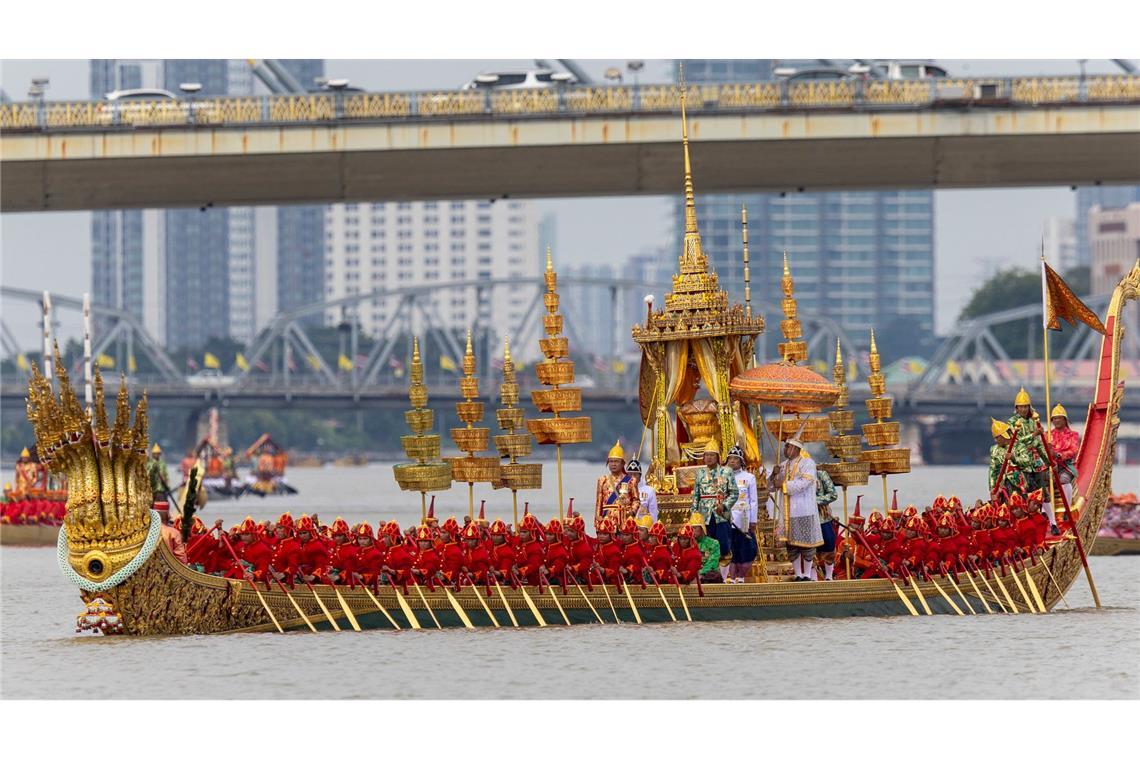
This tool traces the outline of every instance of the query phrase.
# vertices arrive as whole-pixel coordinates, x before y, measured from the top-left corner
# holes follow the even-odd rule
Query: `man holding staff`
[[[813,565],[816,549],[824,544],[816,498],[816,464],[803,448],[803,443],[796,438],[789,438],[785,443],[783,451],[784,461],[774,466],[770,479],[770,489],[782,490],[785,495],[785,508],[788,512],[788,523],[787,548],[794,574],[794,581],[816,581]]]

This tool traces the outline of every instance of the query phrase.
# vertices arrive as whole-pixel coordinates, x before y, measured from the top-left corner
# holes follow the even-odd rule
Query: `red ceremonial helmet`
[[[952,495],[947,502],[947,508],[951,510],[955,510],[957,511],[962,509],[962,503],[960,499],[956,495]]]
[[[492,524],[490,528],[490,534],[493,536],[498,535],[507,536],[508,532],[506,524],[501,519],[497,519]]]
[[[314,536],[316,532],[316,528],[312,518],[307,515],[303,515],[297,522],[295,528],[296,532],[308,532]]]
[[[956,530],[956,526],[954,516],[949,513],[945,513],[938,522],[938,527],[943,528],[949,528],[953,534]]]
[[[638,531],[638,527],[636,521],[633,517],[627,517],[623,523],[620,532],[629,535],[637,535]]]
[[[861,515],[860,510],[861,494],[857,498],[853,514],[849,517],[849,523],[856,525],[863,525],[865,521],[863,516]],[[873,514],[878,514],[877,512]]]
[[[279,516],[276,523],[277,527],[283,527],[291,532],[294,527],[294,521],[289,512],[286,512]]]
[[[1041,505],[1044,500],[1044,494],[1042,489],[1038,489],[1028,494],[1028,503],[1031,504]]]
[[[883,519],[883,515],[876,510],[870,513],[867,523],[869,527],[874,527],[881,523]]]
[[[910,520],[918,514],[917,508],[912,504],[908,504],[903,513],[903,518],[908,524]]]
[[[906,528],[922,534],[926,528],[926,524],[922,518],[916,515],[909,517],[906,523]]]
[[[575,531],[580,535],[584,534],[586,527],[584,518],[580,515],[575,515],[574,517],[568,520],[568,527]]]
[[[667,537],[666,528],[661,522],[654,522],[649,531],[650,535],[656,537],[660,542],[664,542]]]
[[[612,519],[607,517],[600,520],[595,531],[598,534],[614,534],[614,524]],[[636,526],[634,526],[634,530],[636,533]]]
[[[332,535],[350,535],[351,532],[350,527],[345,520],[338,516],[332,525],[331,530]]]
[[[416,532],[416,538],[420,541],[434,541],[434,534],[431,528],[426,525],[420,525]]]
[[[249,533],[254,534],[258,533],[258,526],[250,516],[246,516],[239,527],[238,532],[242,534]]]
[[[525,530],[536,534],[542,532],[542,526],[534,515],[527,513],[521,522],[520,526],[520,530]]]
[[[1012,521],[1012,513],[1009,505],[1003,505],[998,508],[996,516],[998,520]],[[1013,496],[1020,498],[1017,493]]]
[[[354,533],[356,537],[366,537],[370,539],[374,539],[373,531],[370,525],[366,522],[356,527]]]
[[[465,539],[481,540],[481,532],[476,524],[473,522],[464,527],[462,531],[462,537]]]
[[[385,524],[382,530],[382,534],[386,536],[391,536],[398,539],[403,534],[397,521],[392,520]]]
[[[561,521],[555,518],[549,522],[546,528],[547,532],[559,538],[563,535],[563,525]]]
[[[932,501],[932,509],[935,511],[943,511],[946,507],[946,501],[945,497],[941,493]]]
[[[1008,500],[1008,505],[1011,509],[1016,508],[1023,508],[1025,505],[1025,500],[1021,493],[1015,491]]]
[[[448,518],[441,526],[441,530],[452,538],[457,538],[460,532],[460,527],[455,517],[453,516]]]
[[[677,534],[677,538],[686,538],[691,540],[694,539],[694,534],[691,526],[685,524],[680,527]]]

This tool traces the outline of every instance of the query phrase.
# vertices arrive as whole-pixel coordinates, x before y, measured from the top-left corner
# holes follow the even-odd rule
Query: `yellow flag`
[[[115,362],[113,358],[101,352],[96,359],[95,363],[99,368],[106,369],[113,369],[115,366]]]
[[[616,374],[624,374],[626,371],[626,365],[623,361],[619,360],[614,360],[612,363],[612,371]]]
[[[442,370],[453,372],[457,370],[457,366],[453,360],[446,355],[442,354],[440,356],[439,365]]]
[[[319,370],[321,365],[319,359],[315,355],[309,354],[306,358],[309,365],[315,370]]]
[[[203,364],[207,368],[219,369],[221,365],[220,361],[217,356],[209,352],[205,352]]]
[[[128,371],[133,374],[137,372],[137,362],[133,353],[128,356]]]
[[[25,371],[29,370],[30,366],[28,361],[26,357],[23,353],[17,354],[16,363],[18,368]]]
[[[247,371],[250,366],[248,362],[242,352],[238,352],[236,356],[236,365],[240,371]]]
[[[959,380],[961,379],[961,370],[959,364],[953,360],[948,360],[946,363],[946,370],[949,377]]]
[[[342,370],[347,371],[351,371],[353,368],[353,362],[348,357],[341,353],[338,358],[338,367]]]

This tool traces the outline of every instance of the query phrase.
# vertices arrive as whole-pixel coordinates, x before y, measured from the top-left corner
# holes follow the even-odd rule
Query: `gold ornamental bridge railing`
[[[0,105],[0,129],[10,131],[302,124],[413,120],[671,114],[680,110],[680,90],[676,84],[619,86],[572,86],[538,89],[369,93],[325,92],[312,94],[129,101],[23,102]],[[1140,103],[1140,75],[1113,76],[956,79],[947,78],[918,81],[871,80],[746,83],[689,85],[686,96],[691,113],[822,110],[894,110],[948,107],[1043,106]]]

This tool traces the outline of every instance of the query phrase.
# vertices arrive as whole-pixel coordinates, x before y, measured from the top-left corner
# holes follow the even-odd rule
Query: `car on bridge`
[[[104,101],[97,106],[100,121],[110,124],[115,121],[117,114],[118,124],[143,124],[148,125],[178,123],[184,123],[189,112],[198,113],[206,104],[181,99],[171,91],[160,88],[137,88],[133,89],[115,90],[105,94]]]
[[[465,91],[474,90],[532,89],[556,87],[577,84],[578,80],[573,74],[566,72],[558,72],[548,69],[532,69],[481,73],[460,88]]]
[[[216,388],[228,387],[232,386],[236,383],[237,377],[224,375],[220,370],[211,368],[206,368],[186,378],[187,384],[193,387]]]

